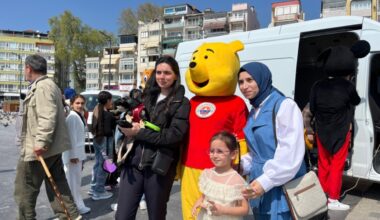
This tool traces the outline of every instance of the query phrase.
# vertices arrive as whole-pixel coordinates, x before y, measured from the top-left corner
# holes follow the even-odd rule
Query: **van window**
[[[320,64],[317,59],[320,53],[332,46],[341,45],[350,46],[354,44],[358,39],[357,33],[353,32],[330,33],[322,32],[319,35],[317,31],[313,35],[309,35],[305,34],[305,37],[301,37],[299,46],[297,68],[296,75],[295,94],[294,98],[297,103],[302,110],[309,101],[310,91],[313,84],[317,81],[327,77],[324,73],[322,69]]]

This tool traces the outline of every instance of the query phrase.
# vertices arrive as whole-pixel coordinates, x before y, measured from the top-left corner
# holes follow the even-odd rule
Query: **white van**
[[[371,46],[370,54],[359,60],[358,75],[354,81],[362,101],[356,108],[355,113],[354,133],[352,144],[352,153],[350,157],[350,166],[346,172],[346,175],[380,182],[380,152],[376,154],[380,141],[380,23],[362,17],[348,16],[344,17],[335,17],[315,20],[258,30],[231,34],[217,37],[185,42],[179,44],[176,55],[176,59],[179,63],[182,83],[186,85],[184,76],[189,64],[193,51],[204,42],[230,42],[234,40],[241,40],[246,48],[238,53],[242,64],[254,61],[259,61],[268,65],[273,75],[273,84],[288,97],[293,97],[302,110],[308,101],[311,87],[315,81],[325,77],[317,67],[316,58],[325,49],[334,45],[351,45],[356,41],[360,39],[368,41]],[[186,94],[189,98],[194,95],[186,88]],[[236,93],[243,97],[238,88]]]

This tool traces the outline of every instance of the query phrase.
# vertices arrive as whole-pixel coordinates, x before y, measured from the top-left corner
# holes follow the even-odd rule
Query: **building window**
[[[154,62],[158,60],[159,56],[149,56],[149,62]]]
[[[170,14],[174,13],[174,8],[165,8],[164,13],[166,14]]]
[[[180,6],[182,7],[177,7],[175,8],[175,12],[178,12],[176,13],[181,12],[186,12],[186,6]]]
[[[158,30],[154,30],[156,31],[149,31],[149,36],[155,36],[160,35],[160,31]]]
[[[140,36],[142,37],[140,38],[147,38],[148,36],[148,32],[146,31],[142,32],[141,32]]]

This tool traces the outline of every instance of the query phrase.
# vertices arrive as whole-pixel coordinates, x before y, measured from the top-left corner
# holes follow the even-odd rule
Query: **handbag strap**
[[[275,143],[275,147],[277,147],[277,142],[276,127],[275,119],[277,114],[278,109],[277,108],[277,104],[279,100],[276,100],[276,101],[272,110],[272,123],[274,138]]]

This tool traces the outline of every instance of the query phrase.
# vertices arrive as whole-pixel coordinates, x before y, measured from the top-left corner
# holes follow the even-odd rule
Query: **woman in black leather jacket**
[[[180,82],[180,74],[178,64],[174,58],[165,56],[160,58],[156,62],[155,69],[147,84],[143,94],[143,100],[150,122],[160,127],[160,131],[155,131],[149,128],[142,128],[139,123],[134,123],[132,128],[121,128],[121,130],[127,137],[133,137],[135,141],[133,149],[127,158],[120,177],[120,185],[116,219],[124,220],[131,219],[135,219],[138,206],[142,195],[145,194],[149,218],[150,219],[164,220],[166,215],[167,203],[169,199],[171,189],[176,173],[176,165],[179,159],[180,147],[187,133],[189,124],[188,119],[190,108],[189,101],[184,95],[185,91]]]

